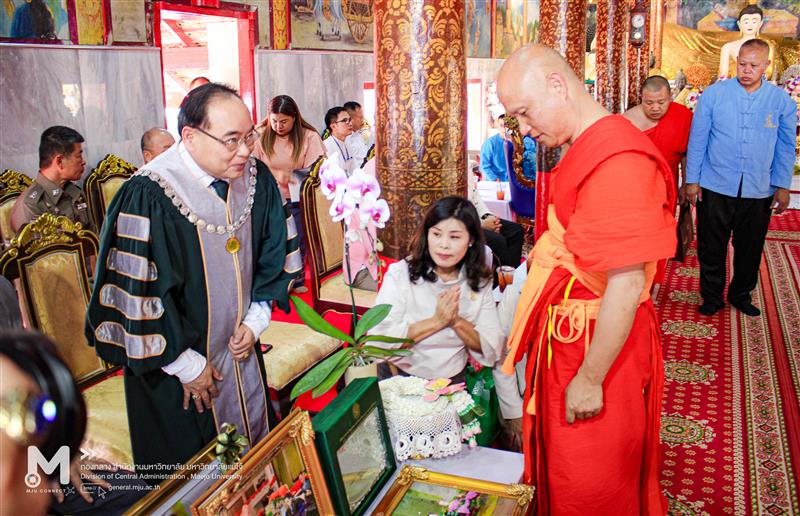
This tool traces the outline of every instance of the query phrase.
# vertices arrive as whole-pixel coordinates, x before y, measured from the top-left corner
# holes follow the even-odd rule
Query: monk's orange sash
[[[532,262],[526,282],[517,305],[508,342],[509,352],[501,370],[506,374],[513,374],[515,363],[521,359],[529,343],[534,342],[536,347],[529,353],[529,360],[539,356],[539,348],[554,335],[561,342],[576,342],[582,335],[585,340],[584,348],[588,349],[589,341],[588,327],[590,320],[597,318],[602,297],[607,285],[607,274],[603,272],[588,272],[577,267],[574,256],[567,248],[564,242],[565,230],[556,216],[554,207],[551,203],[548,207],[548,230],[538,240],[529,257]],[[557,304],[544,307],[539,304],[549,301],[542,299],[542,294],[553,272],[559,267],[567,270],[573,277],[568,286],[563,299]],[[569,299],[569,291],[575,279],[598,297],[590,300]],[[651,285],[656,269],[656,262],[650,262],[645,265],[646,285],[639,299],[640,304],[648,300]],[[541,327],[539,335],[533,335],[538,325],[530,323],[532,316],[545,310],[548,314],[547,323]],[[532,413],[535,397],[532,395],[527,412]],[[562,326],[569,322],[568,333],[562,332]],[[536,363],[537,370],[542,364]]]

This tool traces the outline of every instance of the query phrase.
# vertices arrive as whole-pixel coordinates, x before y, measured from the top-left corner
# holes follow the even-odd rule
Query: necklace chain
[[[185,218],[192,224],[200,229],[210,233],[216,233],[220,235],[227,234],[231,237],[246,222],[250,215],[253,207],[257,180],[256,175],[257,171],[254,158],[251,157],[249,170],[250,174],[246,205],[242,213],[236,222],[232,224],[213,224],[201,218],[194,212],[189,207],[172,187],[169,182],[155,172],[146,169],[141,171],[136,174],[146,177],[155,182],[163,189],[166,196],[171,199],[172,203]]]

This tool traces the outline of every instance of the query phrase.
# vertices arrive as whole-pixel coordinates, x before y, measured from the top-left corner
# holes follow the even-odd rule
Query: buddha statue
[[[722,46],[720,56],[719,72],[718,77],[722,79],[736,76],[737,59],[739,50],[744,42],[758,37],[764,22],[764,13],[762,9],[756,5],[751,4],[744,7],[740,12],[738,18],[738,26],[740,33],[740,38],[726,43]],[[766,71],[767,79],[770,79],[774,68],[774,49],[771,41],[767,41],[770,46],[770,64]]]

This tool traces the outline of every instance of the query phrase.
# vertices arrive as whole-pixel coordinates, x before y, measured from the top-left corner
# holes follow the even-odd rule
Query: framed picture
[[[467,0],[466,13],[467,51],[467,57],[490,58],[492,45],[492,11],[493,3],[487,0]]]
[[[326,515],[334,513],[314,443],[314,433],[309,415],[304,411],[294,410],[260,442],[253,447],[241,460],[239,469],[233,475],[219,480],[191,505],[192,514],[205,516],[234,514],[244,516],[260,514]]]
[[[75,10],[68,0],[41,0],[34,3],[27,0],[5,0],[0,7],[0,40],[23,41],[42,43],[59,43],[71,40],[71,27],[75,22]],[[77,33],[75,39],[72,43],[77,43]]]
[[[362,515],[395,470],[396,466],[377,380],[377,377],[355,379],[324,409],[313,418],[313,426],[316,433],[316,444],[336,513],[340,516]]]
[[[425,468],[406,465],[400,472],[376,508],[374,514],[380,516],[391,514],[399,515],[434,514],[456,515],[463,514],[498,515],[525,515],[535,502],[533,486],[522,484],[503,484],[429,471]]]
[[[110,28],[110,43],[117,45],[146,45],[148,41],[148,36],[147,7],[144,0],[111,0],[110,14],[107,14],[107,18]]]
[[[217,443],[216,439],[191,459],[168,480],[159,485],[158,489],[154,489],[129,509],[129,514],[145,514],[159,516],[169,516],[175,514],[187,514],[189,505],[198,498],[220,479],[236,472],[236,466],[228,467],[223,464],[215,457],[214,450]]]
[[[512,53],[524,44],[526,33],[525,4],[522,2],[514,2],[511,0],[495,0],[493,52],[493,58],[506,58]]]
[[[292,49],[312,49],[372,52],[374,47],[373,12],[373,0],[289,0],[290,18],[290,45]]]

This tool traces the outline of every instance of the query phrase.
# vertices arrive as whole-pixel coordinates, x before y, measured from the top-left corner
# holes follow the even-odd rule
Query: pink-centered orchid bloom
[[[356,204],[351,195],[346,195],[344,189],[341,189],[336,195],[331,205],[329,212],[332,218],[333,222],[338,222],[349,218],[355,210]]]
[[[347,191],[352,193],[358,202],[368,193],[373,193],[376,198],[380,196],[381,190],[376,178],[363,172],[361,169],[356,169],[347,180]]]
[[[387,202],[382,199],[377,199],[377,195],[372,192],[368,192],[363,197],[359,205],[359,213],[362,226],[366,227],[367,223],[371,221],[377,228],[384,228],[386,222],[390,216],[390,211]]]
[[[320,179],[320,189],[327,199],[332,200],[345,190],[348,178],[346,173],[338,164],[338,153],[336,153],[325,161],[320,169],[319,175]]]

